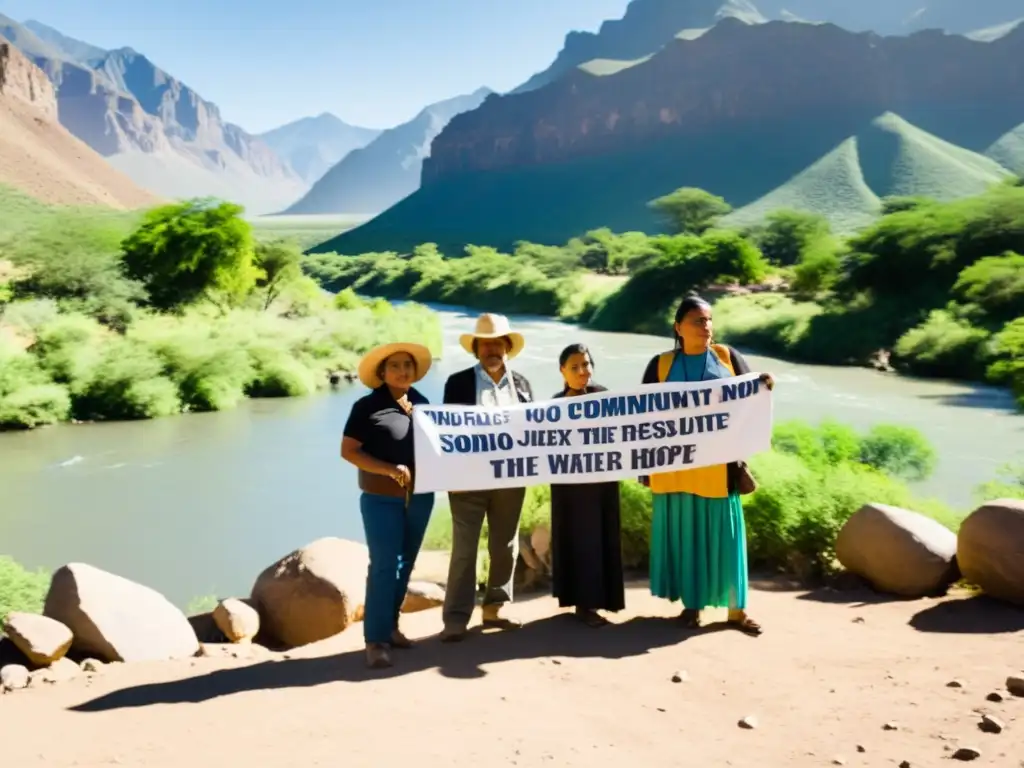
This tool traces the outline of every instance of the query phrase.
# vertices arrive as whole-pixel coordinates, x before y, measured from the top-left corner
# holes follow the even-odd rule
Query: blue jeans
[[[364,616],[364,635],[366,643],[389,643],[393,632],[397,627],[398,615],[406,593],[411,574],[427,528],[434,504],[434,493],[413,494],[406,509],[405,499],[366,493],[360,496],[360,506],[369,553],[369,559]]]

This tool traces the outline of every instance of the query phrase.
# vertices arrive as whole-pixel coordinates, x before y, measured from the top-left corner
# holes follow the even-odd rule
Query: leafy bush
[[[0,623],[12,611],[20,612],[41,613],[50,581],[50,575],[44,571],[28,571],[7,555],[0,555]]]

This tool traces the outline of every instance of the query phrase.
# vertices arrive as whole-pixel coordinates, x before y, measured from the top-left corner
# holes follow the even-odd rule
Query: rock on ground
[[[29,685],[30,675],[29,671],[25,666],[17,664],[9,664],[0,668],[0,688],[4,691],[11,691],[25,688]]]
[[[245,642],[251,642],[259,632],[260,626],[259,614],[253,607],[241,600],[233,598],[229,598],[219,602],[213,613],[213,618],[217,626],[227,639],[234,643]]]
[[[406,596],[401,607],[401,613],[413,613],[438,607],[443,605],[445,598],[445,590],[436,584],[428,582],[410,582]]]
[[[73,639],[72,631],[62,623],[46,616],[21,612],[10,612],[5,620],[3,629],[14,645],[36,666],[46,666],[64,657],[71,646]]]
[[[985,594],[1024,606],[1024,500],[1000,499],[987,502],[969,515],[962,524],[958,535],[957,558],[964,577],[984,590]]]
[[[884,504],[867,504],[851,516],[839,533],[836,543],[836,556],[845,568],[869,581],[876,590],[907,597],[920,597],[941,594],[959,577],[956,561],[957,539],[954,533],[937,522],[918,513]]]
[[[251,599],[260,616],[262,630],[270,639],[288,647],[296,647],[319,641],[337,634],[362,617],[369,554],[365,545],[338,538],[329,537],[320,539],[289,554],[267,568],[258,576],[252,590]]]
[[[160,593],[148,587],[84,563],[71,563],[58,569],[53,575],[44,606],[44,615],[61,622],[71,629],[74,637],[72,647],[79,652],[108,661],[145,661],[183,658],[195,655],[200,647],[194,631],[183,613]]]

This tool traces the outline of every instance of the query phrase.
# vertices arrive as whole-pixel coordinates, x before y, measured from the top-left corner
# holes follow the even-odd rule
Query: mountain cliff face
[[[12,32],[14,42],[51,80],[56,89],[61,123],[139,184],[167,197],[218,195],[247,206],[254,213],[269,212],[299,197],[307,186],[277,154],[262,141],[222,118],[218,107],[152,63],[147,57],[129,48],[106,51],[64,35],[35,21],[31,28],[0,17],[0,29]]]
[[[539,90],[490,99],[478,109],[455,117],[435,140],[423,170],[423,185],[463,172],[552,163],[628,149],[643,142],[734,129],[737,125],[785,120],[801,114],[811,116],[836,111],[876,115],[891,111],[905,117],[933,107],[1013,111],[1008,101],[1024,81],[1024,27],[988,44],[930,31],[903,38],[851,33],[830,25],[775,22],[752,26],[727,18],[698,39],[674,41],[650,59],[604,77],[577,70]]]
[[[303,198],[285,212],[289,214],[376,213],[389,207],[416,190],[419,185],[424,158],[430,153],[431,143],[454,116],[476,108],[494,93],[489,88],[482,88],[472,93],[430,105],[409,122],[383,132],[364,148],[355,150],[328,171]]]
[[[1004,24],[1024,17],[1024,3],[1019,0],[987,0],[976,2],[959,0],[767,0],[631,0],[622,19],[605,21],[596,33],[573,31],[567,35],[562,49],[550,67],[532,77],[514,91],[521,92],[542,87],[577,67],[596,60],[634,61],[651,55],[676,36],[694,37],[723,19],[732,18],[752,24],[773,20],[828,22],[852,31],[872,31],[883,34],[908,34],[930,28],[963,34]]]
[[[258,137],[272,148],[306,183],[313,184],[318,180],[334,165],[354,150],[366,146],[381,134],[381,130],[349,125],[331,113],[324,113],[315,117],[303,118],[262,134]]]
[[[11,186],[46,202],[75,205],[105,205],[122,208],[154,204],[158,199],[141,189],[108,165],[98,154],[60,125],[56,90],[49,77],[4,37],[0,37],[0,184]]]

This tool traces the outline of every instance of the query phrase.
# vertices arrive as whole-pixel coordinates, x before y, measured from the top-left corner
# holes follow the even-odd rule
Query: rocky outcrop
[[[435,140],[423,167],[423,186],[467,172],[558,164],[575,159],[625,152],[662,139],[683,142],[697,136],[728,133],[741,134],[744,128],[848,114],[867,121],[890,110],[908,119],[969,108],[1008,129],[1024,121],[1024,105],[1007,103],[1006,94],[1015,92],[1024,78],[1024,26],[990,44],[931,31],[900,38],[847,32],[835,26],[780,22],[750,25],[728,17],[694,40],[674,40],[648,59],[603,77],[576,70],[547,86],[531,92],[490,98],[474,111],[455,116]]]
[[[0,37],[0,172],[0,183],[10,185],[46,202],[73,205],[105,205],[118,208],[135,208],[159,202],[157,197],[141,189],[106,163],[100,155],[80,139],[74,136],[59,122],[60,110],[53,80],[7,39]]]
[[[13,43],[44,72],[55,87],[61,124],[141,185],[169,197],[220,195],[254,208],[254,212],[267,212],[301,196],[307,185],[261,140],[223,119],[218,107],[132,49],[124,48],[89,56],[101,49],[65,37],[50,28],[47,42],[21,24],[0,17],[0,28],[10,31]]]
[[[4,621],[3,630],[17,648],[35,665],[42,666],[51,664],[62,658],[71,647],[73,635],[70,629],[60,622],[44,616],[20,612],[11,612]]]
[[[81,653],[95,656],[104,661],[143,661],[192,657],[199,651],[199,644],[194,631],[183,613],[162,595],[150,588],[84,563],[71,563],[57,570],[53,575],[44,606],[44,615],[65,624],[74,634],[73,648]]]
[[[835,546],[837,559],[849,571],[867,580],[876,590],[906,597],[940,596],[958,577],[956,561],[957,545],[956,534],[930,518],[915,512],[882,504],[867,504],[850,517],[839,532]]]
[[[296,647],[319,641],[335,635],[362,618],[369,555],[365,545],[337,538],[321,538],[287,555],[265,569],[258,577],[252,589],[251,602],[260,615],[262,630],[270,640],[287,647]]]
[[[1000,499],[988,502],[971,513],[963,522],[958,535],[957,558],[964,577],[984,590],[985,594],[1024,606],[1024,500]]]

